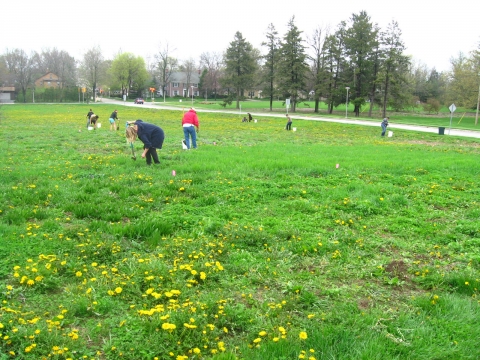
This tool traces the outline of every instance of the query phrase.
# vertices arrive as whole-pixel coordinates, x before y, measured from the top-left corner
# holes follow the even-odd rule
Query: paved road
[[[307,117],[290,113],[291,119],[296,119],[312,121],[320,121],[368,126],[379,127],[379,122],[350,119],[342,119],[326,118],[319,116],[311,116]],[[130,102],[124,102],[120,100],[109,99],[103,98],[102,103],[109,103],[127,106],[142,107],[170,110],[176,110],[181,111],[181,108],[177,106],[165,105],[161,102],[157,102],[153,103],[147,102],[143,105],[137,105]],[[438,134],[438,127],[411,125],[391,123],[387,129],[398,129],[423,132],[436,133]],[[454,129],[445,128],[445,135],[475,138],[480,138],[480,131]],[[234,114],[239,114],[239,111],[218,110],[196,109],[199,112],[216,112]],[[278,114],[263,113],[255,113],[251,112],[252,116],[284,118]],[[185,109],[189,109],[189,105],[186,103]]]

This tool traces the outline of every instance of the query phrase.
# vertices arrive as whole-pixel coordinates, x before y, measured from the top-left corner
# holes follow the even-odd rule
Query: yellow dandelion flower
[[[116,289],[115,287],[115,292],[116,294],[120,294],[121,293],[123,289],[121,287],[117,287]]]
[[[303,331],[299,333],[299,338],[303,340],[307,339],[307,337],[308,337],[306,332]]]

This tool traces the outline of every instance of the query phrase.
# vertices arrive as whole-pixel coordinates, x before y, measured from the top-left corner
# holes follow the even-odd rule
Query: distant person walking
[[[250,113],[246,113],[248,114],[248,122],[251,122],[253,119],[251,114]]]
[[[291,130],[292,121],[290,116],[287,114],[286,115],[287,121],[286,128],[284,129],[288,130]]]
[[[191,139],[193,148],[197,149],[196,135],[199,131],[199,122],[196,110],[192,107],[188,112],[183,115],[182,121],[182,125],[184,133],[185,141],[187,149],[191,149],[190,142],[190,137]]]
[[[385,136],[386,131],[389,124],[388,119],[389,121],[389,117],[385,117],[387,118],[384,118],[381,124],[382,131],[381,135],[382,137]]]
[[[144,122],[140,119],[135,121],[131,121],[127,122],[128,127],[127,127],[125,136],[129,142],[134,142],[137,137],[143,142],[144,146],[144,150],[142,154],[142,158],[146,158],[146,164],[151,166],[152,160],[156,164],[160,163],[156,149],[162,149],[163,144],[165,137],[164,131],[156,125]]]
[[[110,116],[109,120],[110,124],[110,130],[118,130],[119,128],[119,126],[117,126],[116,122],[118,119],[118,115],[117,117],[118,111],[116,110],[114,110]]]

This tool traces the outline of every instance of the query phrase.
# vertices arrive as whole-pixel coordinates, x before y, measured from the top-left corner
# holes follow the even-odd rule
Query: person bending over
[[[152,157],[155,164],[159,164],[160,163],[156,149],[162,149],[163,144],[165,137],[164,131],[159,126],[152,124],[144,122],[140,118],[139,120],[127,122],[126,135],[127,140],[132,143],[138,138],[143,142],[144,146],[144,150],[141,157],[146,159],[146,164],[151,165],[152,161]]]
[[[191,108],[188,112],[184,114],[182,121],[182,125],[184,133],[185,141],[187,148],[189,149],[191,148],[190,143],[190,137],[192,141],[193,148],[197,148],[196,135],[199,131],[199,122],[198,117],[194,108]]]

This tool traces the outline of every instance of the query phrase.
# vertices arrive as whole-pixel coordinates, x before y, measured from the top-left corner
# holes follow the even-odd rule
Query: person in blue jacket
[[[127,122],[126,135],[127,140],[131,142],[135,141],[137,137],[143,142],[144,146],[144,150],[142,154],[142,158],[146,158],[146,164],[151,165],[152,161],[152,157],[155,164],[159,164],[160,163],[156,149],[162,149],[163,144],[165,137],[164,131],[156,125],[144,122],[140,118],[139,120]]]

